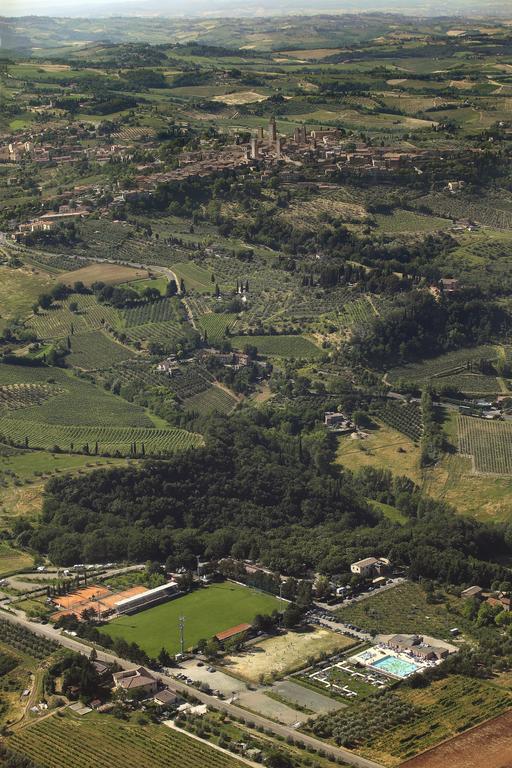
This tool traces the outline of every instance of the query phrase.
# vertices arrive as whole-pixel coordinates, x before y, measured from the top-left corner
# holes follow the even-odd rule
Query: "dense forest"
[[[371,362],[374,367],[394,366],[412,360],[435,356],[453,349],[487,342],[505,332],[510,325],[510,317],[504,309],[481,293],[478,289],[465,289],[453,296],[443,297],[438,301],[429,293],[415,292],[397,297],[395,310],[384,318],[377,318],[369,332],[361,333],[353,338],[353,352],[358,361]]]
[[[269,409],[265,412],[236,414],[229,422],[213,420],[205,448],[177,456],[167,461],[148,461],[141,469],[129,468],[103,469],[89,476],[55,478],[48,483],[41,525],[24,533],[29,544],[59,564],[121,560],[155,560],[166,563],[168,568],[195,567],[196,555],[214,560],[226,557],[260,559],[274,569],[291,576],[302,576],[305,570],[348,575],[351,561],[376,552],[410,568],[412,578],[430,578],[452,583],[476,582],[486,584],[504,576],[504,569],[495,561],[510,550],[512,532],[458,517],[447,505],[422,497],[418,488],[407,478],[393,478],[390,473],[367,469],[354,476],[334,463],[334,447],[329,436],[311,432],[292,436],[292,423]],[[403,526],[390,522],[368,504],[370,498],[396,505],[409,519]]]

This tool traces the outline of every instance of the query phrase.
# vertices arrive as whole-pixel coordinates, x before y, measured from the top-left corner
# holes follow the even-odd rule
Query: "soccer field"
[[[219,632],[245,622],[250,623],[258,613],[270,613],[276,609],[283,609],[287,603],[274,597],[231,582],[211,585],[165,603],[130,616],[123,616],[112,621],[101,629],[113,637],[121,637],[130,642],[135,642],[151,656],[156,657],[163,646],[172,654],[180,651],[178,622],[180,616],[185,616],[185,649],[191,648],[202,638],[209,639]]]

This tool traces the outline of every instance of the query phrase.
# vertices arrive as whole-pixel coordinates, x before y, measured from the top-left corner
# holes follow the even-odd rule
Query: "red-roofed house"
[[[139,667],[132,670],[124,670],[113,674],[114,685],[115,689],[123,689],[132,692],[140,693],[141,691],[150,694],[156,693],[158,686],[158,681],[148,670],[143,667]]]

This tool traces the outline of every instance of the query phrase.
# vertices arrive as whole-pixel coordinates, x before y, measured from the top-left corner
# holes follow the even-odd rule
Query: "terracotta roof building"
[[[247,632],[252,629],[252,625],[248,623],[242,623],[231,628],[216,634],[215,637],[219,642],[222,642]]]

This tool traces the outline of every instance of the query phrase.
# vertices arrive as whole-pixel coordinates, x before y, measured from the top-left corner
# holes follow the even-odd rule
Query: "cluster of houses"
[[[356,429],[356,426],[351,419],[341,412],[324,412],[324,424],[330,431],[342,433],[352,431]]]
[[[492,594],[483,590],[479,585],[472,585],[461,592],[461,598],[466,600],[471,599],[476,599],[486,603],[494,607],[498,607],[505,612],[511,612],[512,600],[508,594],[500,591],[496,594]]]
[[[29,161],[39,165],[56,164],[69,164],[87,159],[101,164],[109,162],[113,159],[124,161],[130,160],[133,155],[133,147],[121,144],[110,144],[84,147],[80,142],[80,138],[90,138],[86,132],[83,136],[66,134],[61,141],[57,141],[53,138],[45,141],[44,132],[38,136],[31,136],[23,140],[11,141],[0,147],[0,162],[14,162]]]
[[[228,352],[224,353],[212,348],[208,348],[199,350],[195,357],[182,362],[185,363],[190,363],[196,360],[202,363],[212,360],[226,367],[238,370],[247,366],[251,361],[250,355],[237,351]],[[172,354],[160,361],[156,367],[157,372],[173,377],[182,370],[180,363],[176,355]]]
[[[12,239],[17,242],[21,242],[26,239],[29,235],[38,232],[48,232],[53,230],[57,224],[73,221],[80,220],[89,215],[91,211],[88,207],[81,205],[72,206],[68,205],[60,205],[57,211],[50,211],[28,222],[20,224],[16,232],[12,233]]]

